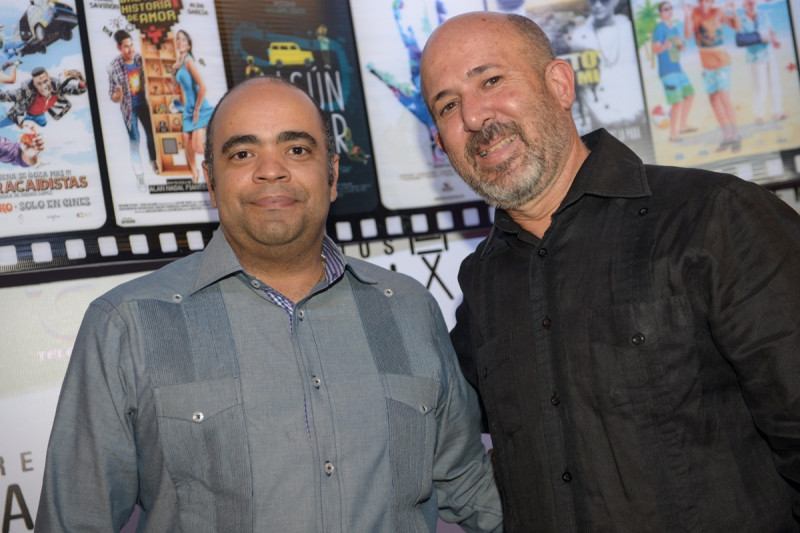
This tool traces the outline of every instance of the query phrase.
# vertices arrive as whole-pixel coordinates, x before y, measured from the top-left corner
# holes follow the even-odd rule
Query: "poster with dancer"
[[[331,217],[370,212],[378,205],[378,194],[375,176],[375,158],[368,130],[350,13],[346,2],[335,3],[318,0],[277,0],[260,3],[257,7],[244,4],[226,6],[219,14],[220,26],[229,55],[228,70],[233,85],[247,78],[267,75],[285,77],[312,96],[330,119],[339,160],[338,198],[331,206]]]
[[[46,0],[7,0],[0,13],[0,238],[101,228],[106,220],[106,210],[93,128],[84,60],[74,2],[53,3]]]
[[[211,1],[187,2],[147,2],[135,0],[89,2],[85,7],[96,90],[116,222],[121,227],[132,227],[218,221],[217,213],[211,206],[201,167],[206,126],[215,105],[227,89],[214,5]]]
[[[634,32],[628,0],[546,0],[528,3],[517,0],[488,0],[487,5],[490,10],[520,14],[529,17],[540,25],[552,42],[557,55],[571,64],[576,74],[576,98],[571,110],[580,135],[603,127],[631,148],[645,161],[654,161],[653,148],[640,79]]]
[[[434,140],[436,130],[425,106],[420,90],[419,59],[426,40],[432,31],[449,16],[484,8],[482,0],[417,0],[395,1],[351,0],[352,17],[359,49],[359,56],[377,168],[382,204],[391,209],[409,209],[474,201],[480,199],[457,175]]]
[[[720,0],[698,3],[691,0],[668,0],[656,3],[634,0],[632,4],[637,33],[639,55],[652,134],[656,147],[656,161],[661,164],[718,168],[733,171],[746,179],[776,179],[798,170],[784,168],[781,153],[800,147],[800,85],[787,0],[745,0],[737,4]]]

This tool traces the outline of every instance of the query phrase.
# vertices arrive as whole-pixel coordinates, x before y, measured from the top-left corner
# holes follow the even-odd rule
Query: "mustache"
[[[515,123],[502,123],[492,122],[478,131],[471,134],[467,141],[465,149],[468,160],[475,157],[481,146],[489,144],[496,138],[513,134],[517,134],[521,139],[525,139],[523,133],[520,127]]]

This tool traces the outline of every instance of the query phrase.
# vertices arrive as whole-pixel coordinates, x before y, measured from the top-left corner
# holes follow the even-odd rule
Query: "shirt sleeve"
[[[109,97],[112,97],[115,90],[118,85],[117,80],[115,73],[115,64],[113,61],[108,67],[107,71],[109,79]]]
[[[434,459],[433,477],[438,499],[440,517],[447,522],[458,522],[464,530],[470,532],[487,531],[502,532],[502,513],[499,493],[495,482],[493,469],[480,438],[480,411],[476,394],[458,369],[456,356],[449,338],[446,326],[438,306],[432,302],[431,308],[438,334],[438,340],[443,362],[443,382],[437,412],[437,441]]]
[[[772,449],[776,467],[780,474],[796,486],[800,486],[800,216],[782,201],[769,192],[753,184],[737,180],[711,199],[704,237],[712,258],[709,325],[714,341],[720,352],[732,365],[738,377],[744,398],[756,425]],[[800,501],[795,500],[795,509],[800,509]]]
[[[667,37],[666,27],[663,23],[659,23],[656,27],[653,34],[653,41],[656,43],[661,43],[665,41]]]
[[[89,307],[80,328],[62,387],[47,452],[43,484],[36,522],[36,531],[57,532],[98,532],[119,531],[129,519],[137,499],[138,487],[137,461],[132,422],[133,414],[127,392],[132,389],[126,381],[125,361],[131,361],[127,330],[118,313],[106,302],[98,300]]]
[[[763,12],[757,13],[756,22],[756,30],[761,37],[762,41],[766,42],[770,40],[770,32],[772,29],[771,21],[768,15]]]

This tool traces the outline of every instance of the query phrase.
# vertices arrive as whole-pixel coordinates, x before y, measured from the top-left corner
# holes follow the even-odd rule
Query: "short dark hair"
[[[508,14],[507,16],[509,21],[528,46],[531,48],[535,66],[543,73],[546,65],[556,57],[551,41],[541,27],[528,17],[515,14]]]
[[[40,66],[36,66],[31,72],[31,76],[34,77],[40,76],[42,74],[47,74],[47,72],[45,68]]]
[[[113,36],[118,46],[120,46],[125,39],[131,38],[131,36],[126,30],[120,29],[115,32]]]
[[[312,97],[300,87],[279,76],[270,75],[266,76],[246,79],[226,92],[214,108],[206,129],[204,156],[211,186],[214,186],[213,165],[213,134],[214,124],[217,112],[224,100],[241,88],[248,85],[265,82],[270,83],[277,83],[295,89],[310,99],[317,111],[324,135],[324,143],[329,162],[329,184],[332,184],[335,176],[334,172],[333,159],[336,154],[334,137],[332,131],[331,121]]]

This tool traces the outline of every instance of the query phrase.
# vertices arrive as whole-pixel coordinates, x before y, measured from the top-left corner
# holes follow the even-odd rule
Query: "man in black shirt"
[[[453,17],[438,28],[429,39],[421,59],[423,96],[439,130],[438,142],[459,174],[497,209],[493,231],[463,263],[458,277],[464,294],[452,335],[466,378],[478,388],[486,409],[504,505],[506,531],[799,531],[800,523],[800,216],[770,192],[735,177],[701,170],[644,165],[635,154],[602,129],[580,139],[569,110],[574,100],[574,76],[569,64],[557,58],[541,29],[525,17],[483,12]]]

